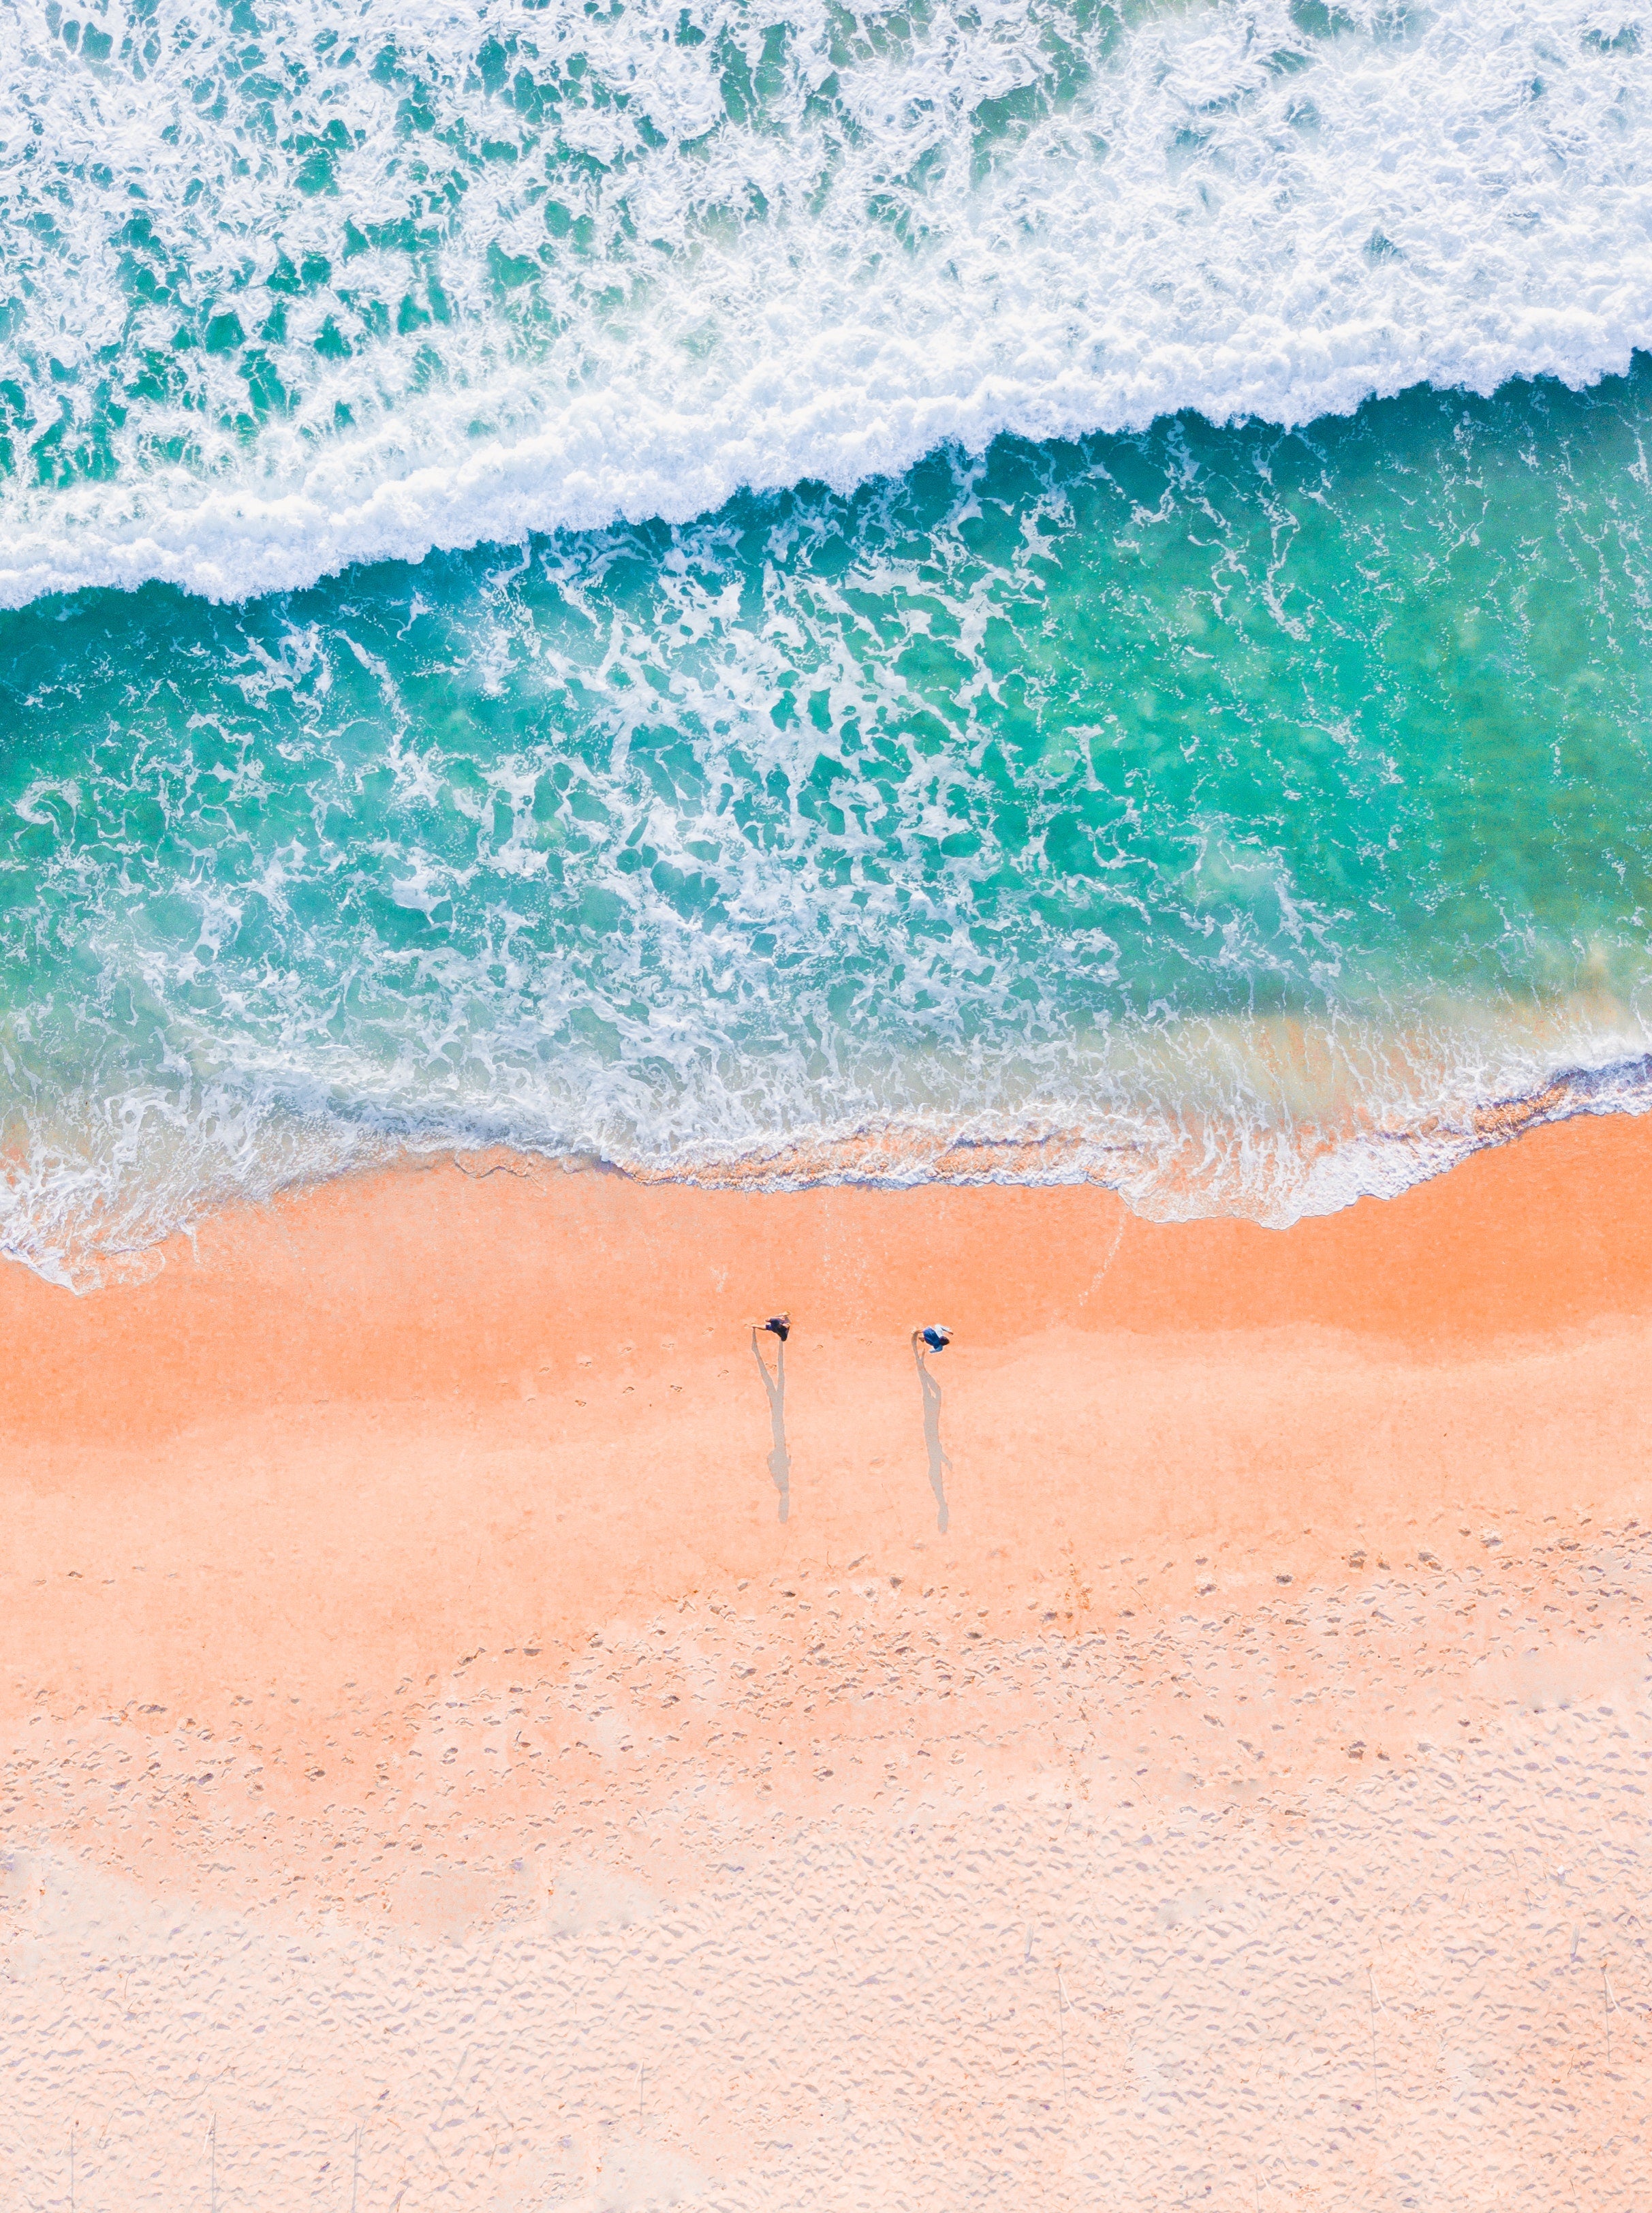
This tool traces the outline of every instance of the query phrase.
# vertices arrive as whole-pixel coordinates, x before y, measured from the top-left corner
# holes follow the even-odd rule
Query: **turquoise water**
[[[1229,1210],[1279,1223],[1431,1174],[1482,1138],[1484,1109],[1566,1079],[1552,1110],[1641,1104],[1652,1005],[1649,498],[1652,300],[1638,46],[1576,9],[1029,9],[1002,15],[493,11],[479,24],[260,12],[46,11],[1,119],[0,399],[9,412],[0,491],[0,1084],[5,1249],[77,1285],[220,1200],[415,1146],[512,1143],[704,1180],[1098,1176],[1158,1215]]]

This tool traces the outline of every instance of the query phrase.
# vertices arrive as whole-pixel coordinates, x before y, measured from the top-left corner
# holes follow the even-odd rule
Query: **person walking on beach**
[[[789,1519],[789,1455],[785,1429],[785,1346],[789,1332],[789,1314],[783,1313],[761,1321],[751,1320],[753,1353],[761,1374],[770,1407],[771,1424],[771,1446],[768,1459],[769,1470],[778,1494],[778,1518],[783,1523]],[[778,1338],[776,1370],[771,1373],[760,1349],[759,1337],[765,1332]]]
[[[944,1535],[948,1528],[949,1513],[945,1488],[945,1476],[951,1465],[941,1436],[942,1387],[930,1370],[927,1355],[940,1353],[951,1340],[953,1332],[948,1325],[915,1326],[910,1337],[922,1395],[924,1426],[930,1484],[937,1506],[937,1532]]]

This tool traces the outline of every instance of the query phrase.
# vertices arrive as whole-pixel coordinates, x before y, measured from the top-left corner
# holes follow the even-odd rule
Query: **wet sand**
[[[170,2205],[211,2185],[223,2204],[727,2205],[1204,2204],[1633,2204],[1646,2167],[1652,1984],[1641,1930],[1651,1738],[1646,1411],[1652,1325],[1652,1127],[1603,1119],[1538,1131],[1404,1197],[1277,1233],[1230,1222],[1149,1225],[1097,1191],[704,1193],[494,1158],[399,1170],[210,1221],[145,1284],[76,1300],[13,1267],[0,1275],[7,1515],[0,1619],[5,1760],[3,2003],[16,2097],[0,2157],[6,2201],[64,2204],[72,2133],[77,2206]],[[783,1305],[795,1316],[781,1392],[741,1323]],[[957,1341],[920,1371],[906,1332],[948,1321]]]

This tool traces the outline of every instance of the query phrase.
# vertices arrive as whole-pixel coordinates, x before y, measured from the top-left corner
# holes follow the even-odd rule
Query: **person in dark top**
[[[922,1395],[924,1436],[928,1454],[930,1480],[937,1507],[937,1530],[943,1535],[948,1531],[949,1514],[944,1479],[951,1463],[942,1442],[941,1429],[942,1388],[929,1366],[927,1356],[943,1350],[954,1334],[948,1325],[932,1325],[914,1328],[910,1339]]]
[[[753,1353],[760,1372],[770,1407],[771,1420],[771,1447],[767,1463],[778,1495],[778,1519],[783,1523],[789,1519],[790,1460],[785,1429],[785,1344],[789,1333],[789,1314],[783,1314],[763,1321],[751,1320]],[[759,1335],[771,1332],[779,1339],[775,1372],[771,1372],[759,1348]]]

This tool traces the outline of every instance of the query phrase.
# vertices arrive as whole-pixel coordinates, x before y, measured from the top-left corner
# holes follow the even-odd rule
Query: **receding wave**
[[[1083,0],[874,9],[655,0],[609,9],[299,0],[210,9],[193,0],[109,0],[91,13],[15,8],[0,131],[0,601],[162,578],[218,600],[297,588],[350,564],[655,516],[682,523],[747,490],[898,476],[936,448],[1140,427],[1178,411],[1295,425],[1425,381],[1486,393],[1514,376],[1582,383],[1621,370],[1652,332],[1651,150],[1642,9],[1579,0],[1470,0],[1425,8],[1364,0],[1094,6]]]
[[[1605,1027],[1598,1004],[1509,1023],[1508,1009],[1458,1009],[1456,1024],[1406,1036],[1337,1036],[1293,1022],[1228,1027],[1221,1037],[1125,1039],[1092,1059],[1086,1098],[948,1119],[939,1110],[808,1122],[749,1139],[664,1143],[568,1120],[558,1125],[490,1100],[472,1112],[410,1112],[387,1100],[298,1104],[292,1085],[242,1084],[180,1102],[153,1093],[33,1119],[0,1154],[0,1251],[77,1292],[149,1276],[162,1264],[158,1247],[219,1206],[253,1204],[337,1175],[451,1152],[466,1174],[605,1168],[646,1183],[771,1192],[842,1184],[905,1190],[924,1185],[1096,1186],[1119,1192],[1137,1214],[1164,1222],[1229,1214],[1279,1229],[1369,1197],[1387,1198],[1537,1126],[1587,1115],[1652,1109],[1652,1033],[1632,1058],[1604,1058],[1623,1037]],[[1531,1082],[1565,1043],[1594,1045],[1597,1064],[1555,1067],[1527,1089],[1488,1099],[1486,1078]]]

